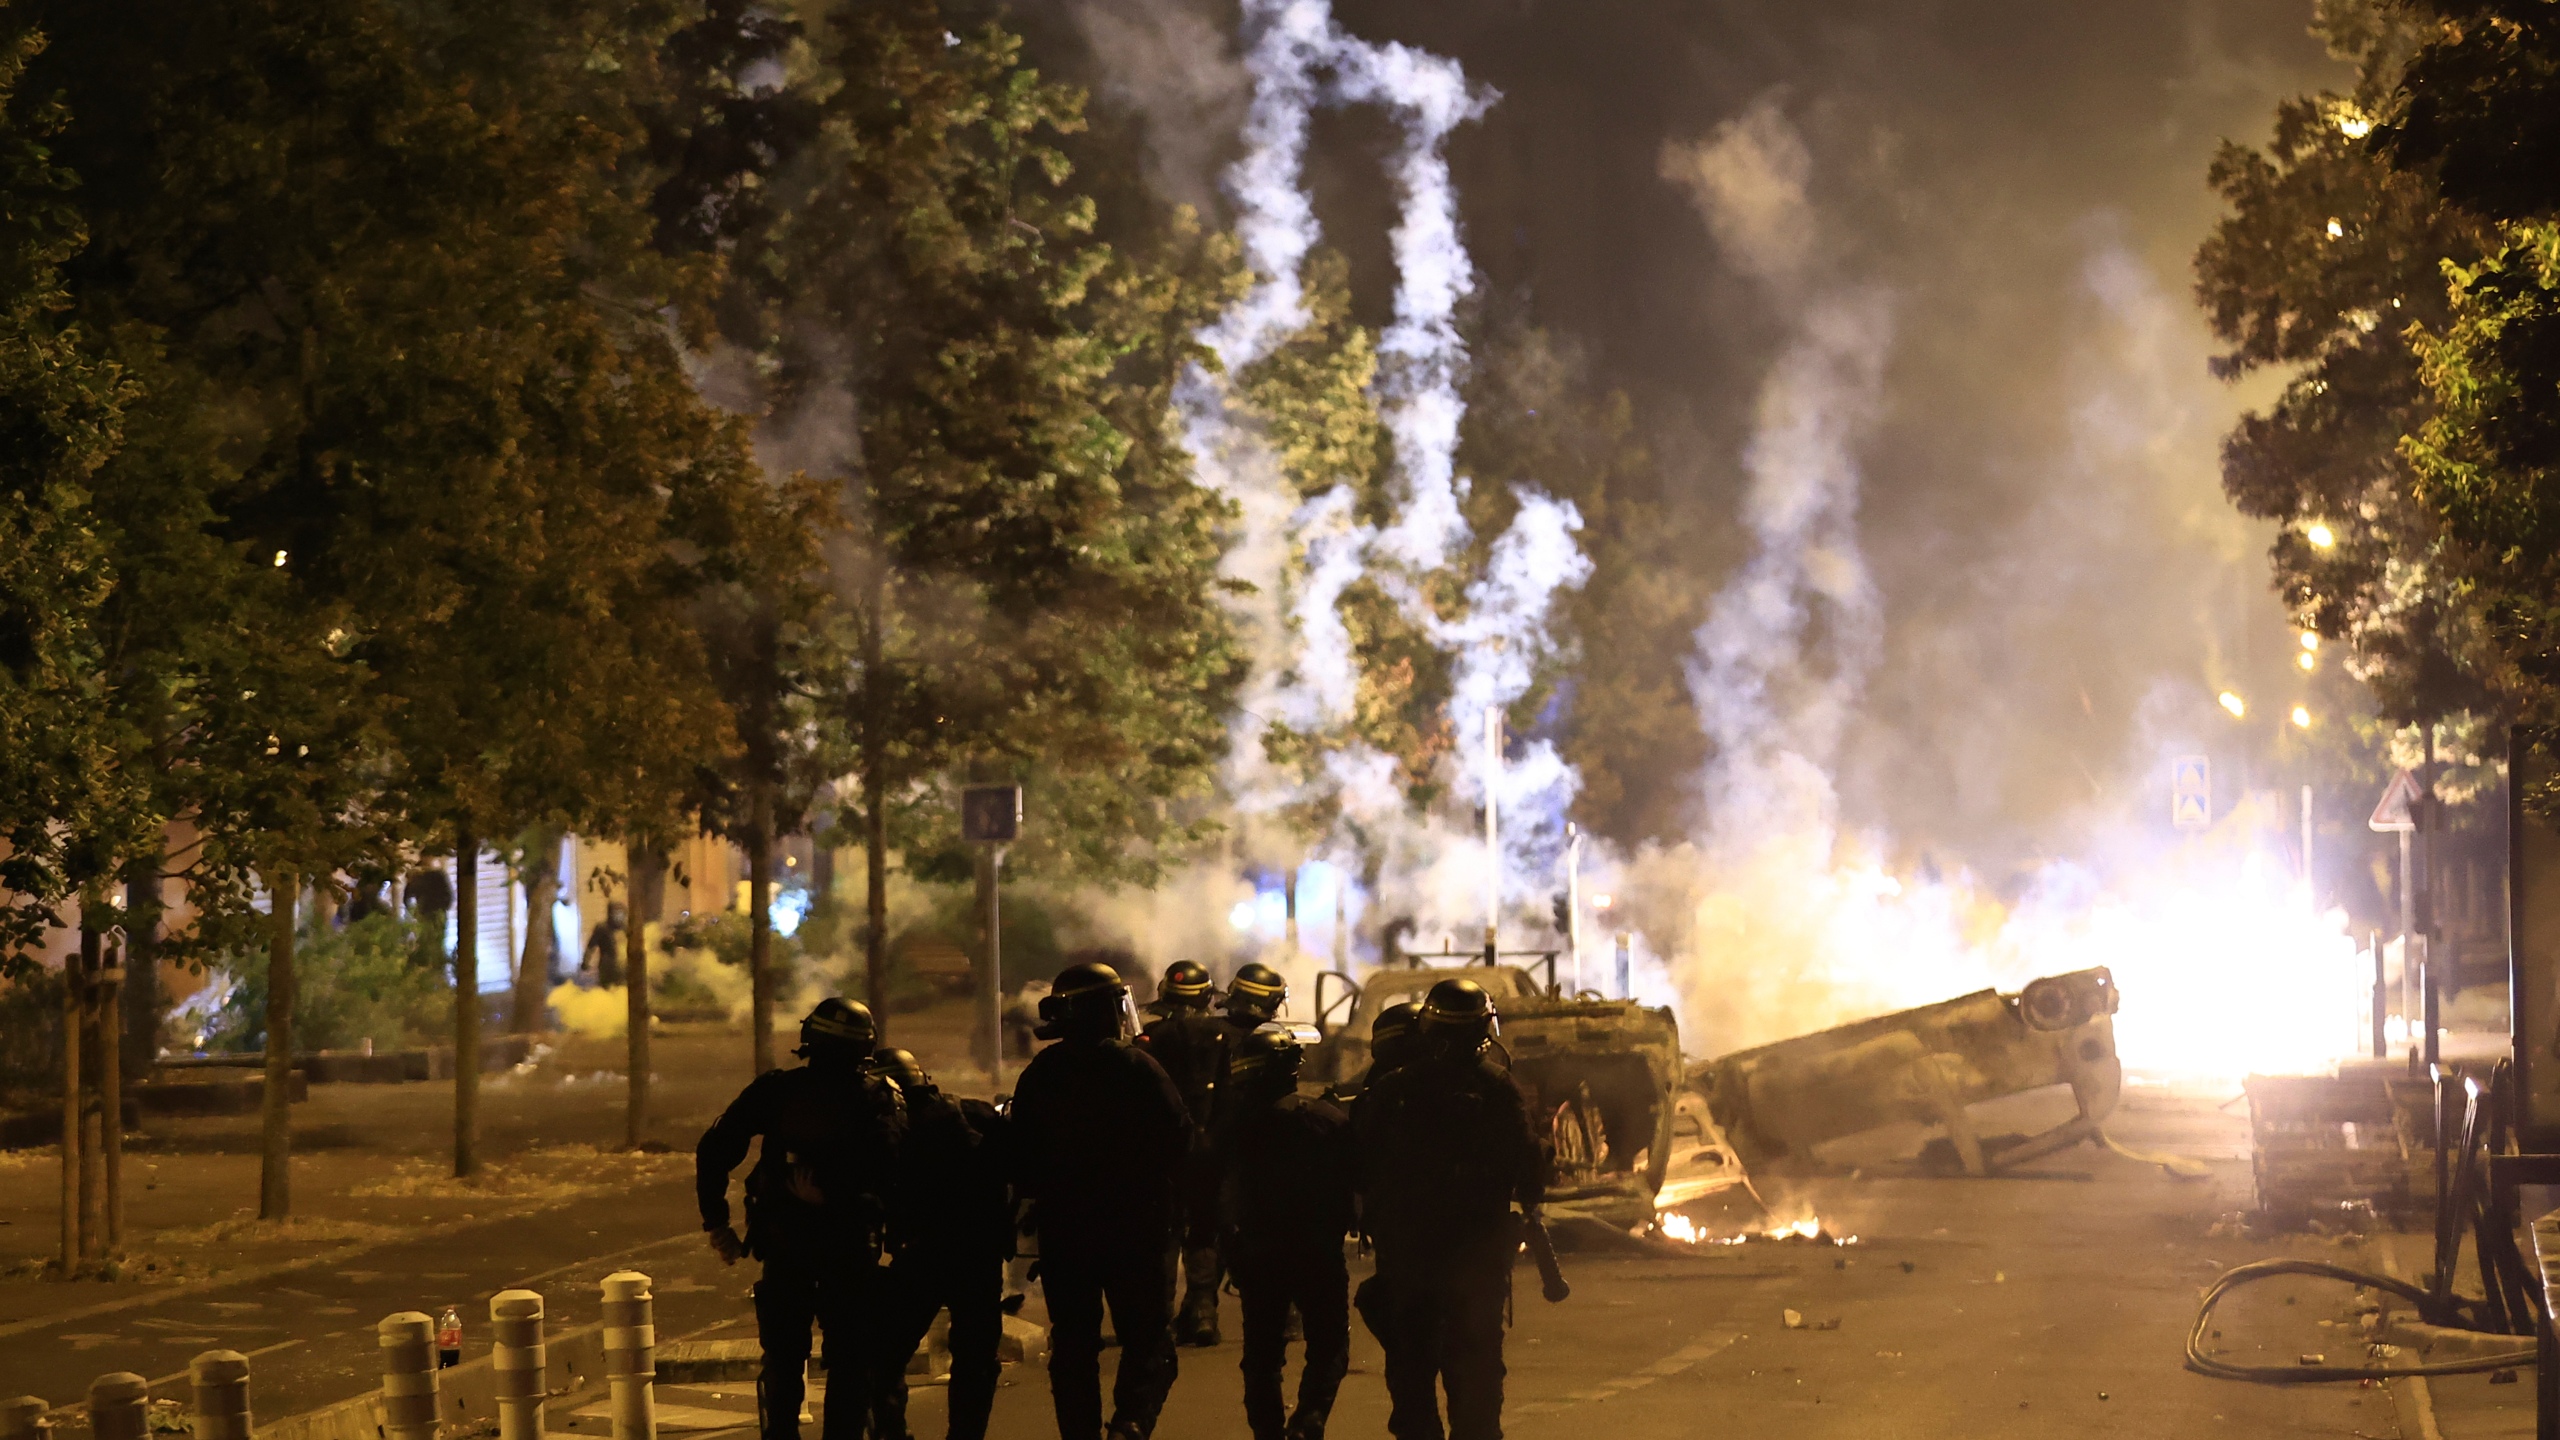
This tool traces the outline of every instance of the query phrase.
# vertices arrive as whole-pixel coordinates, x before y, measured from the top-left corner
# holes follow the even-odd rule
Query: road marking
[[[1746,1336],[1744,1331],[1727,1329],[1711,1331],[1648,1366],[1597,1387],[1552,1400],[1512,1407],[1513,1414],[1524,1416],[1551,1413],[1615,1397],[1681,1373],[1711,1358]]]

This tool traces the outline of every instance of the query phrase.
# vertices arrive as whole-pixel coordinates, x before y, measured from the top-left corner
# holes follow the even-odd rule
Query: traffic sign
[[[2171,820],[2175,827],[2184,830],[2201,830],[2210,828],[2212,821],[2211,785],[2209,759],[2201,754],[2175,757],[2172,764]]]
[[[962,800],[962,828],[964,841],[974,843],[1005,844],[1017,840],[1022,811],[1022,792],[1020,786],[971,786],[964,789]]]
[[[2423,792],[2413,771],[2401,769],[2387,787],[2369,819],[2369,828],[2377,832],[2413,831],[2417,828],[2416,806]]]

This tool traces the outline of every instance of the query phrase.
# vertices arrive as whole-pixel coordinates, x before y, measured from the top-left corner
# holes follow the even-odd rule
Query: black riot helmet
[[[1249,1089],[1279,1089],[1293,1087],[1303,1061],[1303,1045],[1294,1028],[1277,1022],[1262,1024],[1235,1041],[1229,1051],[1229,1076],[1232,1084]]]
[[[1383,1008],[1373,1022],[1370,1037],[1371,1062],[1369,1074],[1372,1079],[1403,1067],[1417,1055],[1420,1038],[1418,1033],[1423,1007],[1418,1001],[1403,1001]]]
[[[872,1013],[862,1004],[831,996],[821,1000],[801,1023],[799,1046],[795,1053],[811,1063],[844,1061],[860,1063],[871,1055],[878,1034]]]
[[[912,1051],[896,1046],[875,1051],[871,1061],[873,1073],[894,1082],[903,1089],[912,1091],[933,1089],[932,1079]]]
[[[1435,983],[1422,1006],[1417,1030],[1425,1049],[1444,1055],[1471,1056],[1498,1032],[1498,1016],[1492,997],[1476,981],[1452,978]]]
[[[1259,963],[1249,963],[1239,969],[1232,978],[1226,991],[1224,1009],[1231,1019],[1260,1023],[1275,1020],[1288,994],[1287,982],[1277,971]]]
[[[1128,988],[1113,967],[1095,961],[1073,965],[1057,974],[1049,994],[1038,1002],[1041,1024],[1034,1033],[1044,1039],[1126,1038],[1134,1029]]]
[[[1207,969],[1196,961],[1180,960],[1167,967],[1157,987],[1156,998],[1150,1008],[1160,1014],[1181,1010],[1205,1010],[1210,1002],[1213,982]]]

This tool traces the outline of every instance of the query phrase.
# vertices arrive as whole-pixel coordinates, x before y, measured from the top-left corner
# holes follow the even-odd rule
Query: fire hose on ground
[[[2205,1292],[2186,1342],[2186,1368],[2212,1377],[2261,1383],[2282,1384],[2463,1375],[2532,1366],[2538,1357],[2530,1342],[2517,1351],[2412,1365],[2387,1366],[2295,1365],[2244,1365],[2216,1358],[2207,1348],[2214,1309],[2227,1294],[2253,1282],[2290,1275],[2332,1279],[2393,1294],[2423,1307],[2435,1298],[2421,1286],[2393,1277],[2312,1260],[2274,1259],[2248,1263],[2222,1274]]]

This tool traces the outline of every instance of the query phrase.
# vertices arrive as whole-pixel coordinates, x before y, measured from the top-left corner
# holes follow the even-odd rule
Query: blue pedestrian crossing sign
[[[2209,758],[2201,755],[2178,756],[2172,760],[2171,817],[2174,827],[2184,830],[2210,829],[2212,813]]]

